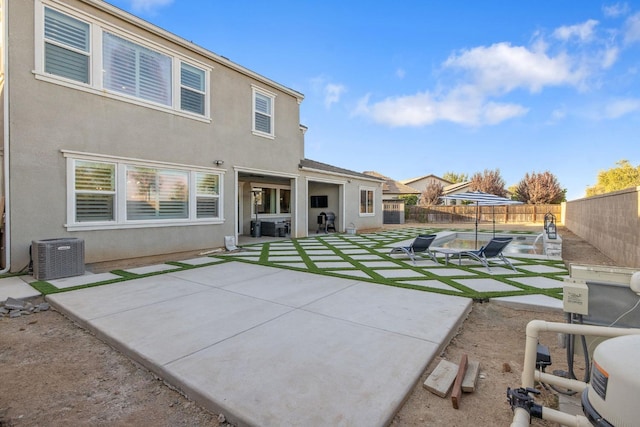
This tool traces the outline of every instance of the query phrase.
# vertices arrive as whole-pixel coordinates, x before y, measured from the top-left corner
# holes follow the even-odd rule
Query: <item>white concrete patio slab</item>
[[[308,269],[308,266],[303,262],[278,262],[277,265],[279,266],[295,268],[302,269]]]
[[[235,262],[228,262],[52,295],[46,297],[57,309],[69,315],[211,410],[223,412],[234,424],[291,426],[298,425],[351,425],[382,426],[387,425],[430,361],[444,346],[471,308],[471,300],[467,299],[325,276]]]
[[[130,273],[142,275],[167,271],[174,270],[180,268],[173,265],[165,264],[159,264],[155,265],[152,265],[134,268],[127,269],[123,270]]]
[[[359,263],[370,268],[378,268],[393,267],[397,267],[397,264],[393,262],[389,261],[363,261]]]
[[[425,363],[437,354],[437,344],[426,341],[304,311],[295,311],[207,349],[165,366],[165,371],[184,387],[203,399],[216,402],[224,414],[233,414],[238,424],[261,426],[386,426],[415,382],[415,372],[426,368]]]
[[[277,255],[277,252],[270,252],[270,254],[268,260],[271,262],[298,262],[302,261],[302,257],[299,255]]]
[[[332,261],[328,261],[326,262],[317,262],[315,263],[316,267],[320,268],[321,269],[328,269],[349,268],[353,268],[353,265],[351,263],[344,261],[338,261],[336,262]]]
[[[63,289],[95,283],[111,280],[122,279],[122,276],[117,275],[112,273],[106,272],[107,273],[90,274],[86,274],[78,276],[49,280],[47,282],[59,289]]]
[[[517,268],[537,273],[566,273],[567,271],[566,269],[540,264],[534,265],[522,265]]]
[[[517,296],[493,298],[490,299],[491,302],[516,309],[542,311],[548,311],[563,312],[563,300],[557,299],[544,295],[527,295],[525,296]]]
[[[455,282],[479,292],[511,291],[516,291],[521,289],[496,280],[487,278],[474,278],[472,279],[455,279]]]
[[[565,282],[558,280],[551,279],[544,277],[536,276],[534,277],[529,277],[511,278],[515,282],[522,283],[522,284],[542,289],[562,288]]]
[[[40,296],[40,293],[19,277],[10,277],[6,278],[0,279],[0,302],[5,302],[8,298],[21,299],[26,299]]]
[[[466,270],[455,268],[425,268],[425,270],[435,275],[440,276],[448,277],[457,276],[478,276],[474,273]]]
[[[408,269],[379,269],[374,271],[383,277],[388,278],[398,278],[421,277],[424,275],[414,270]]]
[[[335,255],[309,255],[309,258],[313,261],[338,261],[343,259],[343,258],[339,256],[334,254]]]

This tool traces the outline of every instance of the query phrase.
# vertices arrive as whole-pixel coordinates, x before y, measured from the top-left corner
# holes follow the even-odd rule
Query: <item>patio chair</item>
[[[388,255],[396,253],[403,253],[410,257],[415,266],[416,264],[416,256],[422,257],[427,256],[435,262],[438,263],[434,253],[429,248],[437,236],[434,234],[430,235],[418,235],[409,246],[401,246],[392,248]]]
[[[504,249],[514,238],[509,237],[507,238],[493,238],[484,246],[477,250],[462,251],[458,254],[459,264],[461,264],[462,257],[468,257],[478,261],[490,271],[491,271],[489,264],[490,260],[500,260],[506,265],[510,266],[516,273],[517,271],[510,261],[502,253]]]

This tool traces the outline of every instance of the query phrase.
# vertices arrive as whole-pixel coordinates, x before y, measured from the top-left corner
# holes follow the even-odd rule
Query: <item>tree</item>
[[[548,171],[541,173],[532,172],[531,174],[526,173],[523,179],[517,185],[514,193],[516,200],[529,204],[556,204],[565,200],[565,194],[566,190],[563,190],[554,175]]]
[[[405,206],[413,206],[417,205],[418,201],[418,195],[412,194],[408,194],[406,195],[401,195],[397,198],[404,200],[405,204]]]
[[[627,160],[621,160],[615,163],[619,166],[598,173],[597,182],[594,186],[586,188],[586,196],[588,197],[625,189],[631,187],[640,186],[640,164],[636,168]]]
[[[446,172],[441,178],[452,183],[460,183],[468,181],[469,179],[467,174],[461,173],[460,174],[452,172]]]
[[[441,200],[440,198],[443,194],[443,187],[441,183],[433,181],[426,185],[425,189],[422,193],[421,198],[421,205],[427,205],[427,206],[440,204]]]
[[[477,172],[472,176],[470,184],[470,191],[479,191],[503,197],[506,197],[505,182],[501,176],[499,169],[493,170],[493,171],[485,169],[483,173]]]

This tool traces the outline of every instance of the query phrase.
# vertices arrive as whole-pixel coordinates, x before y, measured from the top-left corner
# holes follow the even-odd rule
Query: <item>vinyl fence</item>
[[[496,223],[509,223],[513,224],[524,223],[543,223],[545,215],[549,213],[553,214],[559,223],[561,219],[562,207],[559,203],[554,205],[517,205],[495,206],[456,205],[454,206],[410,206],[405,209],[405,222],[431,223],[475,223],[477,214],[479,223],[485,222],[491,223],[495,220]]]

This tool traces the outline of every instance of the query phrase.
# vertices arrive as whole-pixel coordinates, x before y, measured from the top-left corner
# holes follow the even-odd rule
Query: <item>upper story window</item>
[[[87,84],[90,82],[90,25],[84,22],[49,8],[45,8],[44,37],[45,72]]]
[[[275,95],[271,93],[253,86],[253,132],[258,135],[272,137],[274,136],[273,115],[273,110]]]
[[[91,91],[97,94],[142,102],[153,108],[167,109],[206,118],[209,114],[208,77],[210,69],[196,65],[195,61],[187,61],[175,52],[148,42],[124,35],[117,28],[109,26],[103,21],[96,21],[79,13],[67,13],[44,5],[40,23],[44,37],[36,40],[36,77]]]
[[[198,68],[185,63],[181,63],[181,75],[180,79],[181,85],[181,109],[203,115],[205,111],[205,97],[206,93],[205,84],[205,74],[204,70]]]
[[[169,106],[172,104],[171,93],[171,84],[172,80],[171,73],[172,61],[170,57],[124,39],[115,35],[104,32],[103,37],[103,83],[105,89]]]

